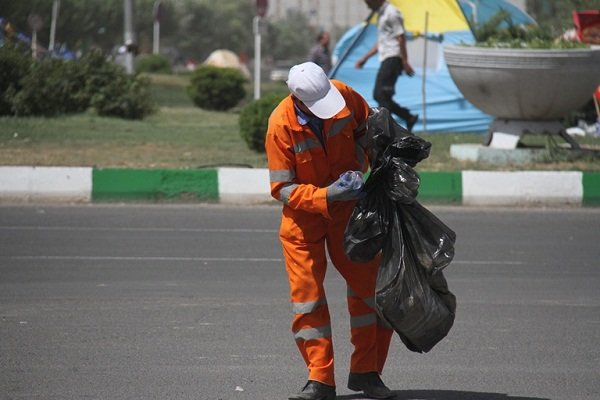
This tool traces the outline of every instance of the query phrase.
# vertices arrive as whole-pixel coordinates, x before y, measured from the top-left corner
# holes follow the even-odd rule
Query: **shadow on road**
[[[547,398],[512,396],[506,394],[496,393],[475,392],[463,391],[439,390],[404,390],[402,391],[394,391],[395,396],[396,394],[395,400],[551,400]],[[357,394],[355,395],[345,395],[336,397],[337,400],[361,400],[366,398],[361,394]]]

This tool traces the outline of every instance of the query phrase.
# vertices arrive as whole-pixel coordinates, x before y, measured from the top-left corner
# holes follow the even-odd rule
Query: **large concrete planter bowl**
[[[595,89],[600,83],[600,49],[564,49],[548,50],[526,49],[503,49],[453,45],[444,47],[444,54],[451,77],[465,98],[482,111],[500,119],[539,121],[559,119],[580,108],[590,100]]]

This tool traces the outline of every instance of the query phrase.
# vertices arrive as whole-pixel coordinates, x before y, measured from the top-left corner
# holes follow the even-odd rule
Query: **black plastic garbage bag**
[[[419,162],[428,157],[431,146],[430,143],[412,134],[396,123],[390,115],[388,110],[384,108],[371,108],[367,124],[367,134],[366,143],[373,172],[393,158],[398,158],[409,165],[413,167]]]
[[[386,206],[388,202],[386,198],[382,187],[373,187],[366,193],[371,193],[357,203],[346,229],[345,233],[344,242],[345,252],[351,260],[358,262],[366,262],[374,259],[382,250],[384,241],[388,234],[391,217],[386,211],[390,211]]]
[[[356,205],[345,232],[345,250],[350,259],[363,262],[371,260],[381,252],[381,263],[378,274],[375,299],[378,313],[396,332],[408,349],[417,352],[427,352],[446,336],[453,325],[456,307],[456,298],[449,290],[442,270],[452,261],[454,254],[455,233],[433,214],[416,201],[420,179],[412,167],[429,155],[430,143],[410,133],[395,123],[385,108],[372,109],[368,122],[367,140],[371,165],[371,173],[365,184],[365,195]]]
[[[403,227],[406,231],[405,240],[409,241],[415,257],[418,259],[419,265],[429,273],[434,274],[440,271],[450,264],[454,256],[454,246],[456,239],[455,233],[432,213],[424,207],[419,202],[415,202],[408,206],[397,207],[397,210],[400,215]]]
[[[417,352],[428,352],[441,340],[447,335],[453,325],[456,307],[456,301],[454,296],[448,289],[447,283],[441,270],[431,274],[421,263],[413,245],[415,238],[408,239],[409,235],[405,228],[408,224],[401,220],[402,213],[398,212],[393,216],[394,220],[382,252],[382,259],[377,279],[376,294],[375,299],[378,313],[396,332],[408,349]],[[397,208],[406,206],[401,205]]]

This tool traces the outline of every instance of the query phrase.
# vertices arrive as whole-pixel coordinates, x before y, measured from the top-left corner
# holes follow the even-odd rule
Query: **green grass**
[[[44,118],[24,118],[0,117],[0,165],[129,167],[134,168],[195,168],[207,166],[248,166],[260,168],[266,167],[266,155],[249,150],[240,136],[238,124],[239,109],[228,112],[211,112],[194,107],[185,90],[188,80],[187,75],[152,75],[152,94],[160,108],[157,113],[141,121],[134,121],[101,117],[89,113],[48,119]],[[432,145],[431,156],[419,164],[419,170],[444,171],[455,171],[463,169],[497,169],[500,167],[461,162],[450,157],[449,150],[451,143],[481,143],[485,137],[480,134],[449,134],[423,135]],[[531,164],[525,168],[536,169],[600,170],[598,159]],[[262,92],[286,92],[285,84],[279,83],[270,83],[263,86]],[[579,143],[600,146],[600,139],[587,137],[578,139]],[[248,84],[246,102],[253,98],[252,85]]]

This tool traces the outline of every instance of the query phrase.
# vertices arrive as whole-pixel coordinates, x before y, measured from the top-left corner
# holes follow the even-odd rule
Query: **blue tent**
[[[535,23],[532,18],[516,7],[503,0],[448,1],[432,0],[396,0],[390,2],[402,11],[406,20],[409,60],[415,71],[413,78],[402,74],[398,81],[394,98],[398,103],[410,109],[412,113],[420,114],[420,120],[415,126],[414,131],[441,132],[486,132],[493,118],[477,109],[463,97],[450,76],[443,54],[443,47],[447,44],[474,43],[474,37],[469,27],[470,22],[484,23],[502,8],[510,13],[513,23],[520,24],[530,24]],[[357,90],[372,107],[377,106],[372,94],[376,74],[380,63],[376,55],[371,57],[360,71],[354,67],[356,61],[370,49],[376,41],[377,32],[376,25],[363,23],[348,30],[337,43],[333,52],[333,57],[341,62],[335,66],[333,78],[343,81]],[[424,39],[423,28],[416,30],[414,25],[425,27],[414,20],[417,13],[422,13],[424,18],[425,12],[430,13],[428,20],[437,31],[430,30]],[[412,25],[407,24],[409,15],[412,19]],[[450,23],[452,18],[456,20],[454,24]],[[443,29],[446,22],[448,30]],[[403,11],[404,6],[409,13]],[[437,22],[431,18],[439,18]]]

